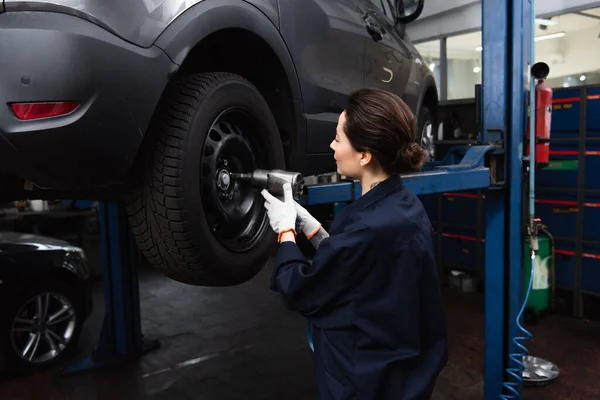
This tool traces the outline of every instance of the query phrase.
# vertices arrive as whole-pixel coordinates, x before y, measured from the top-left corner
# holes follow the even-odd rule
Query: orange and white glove
[[[292,232],[296,235],[296,230],[295,230],[297,214],[292,189],[290,183],[283,184],[284,197],[283,202],[272,195],[264,188],[261,193],[265,200],[265,204],[264,205],[267,210],[270,224],[272,228],[279,236],[278,241],[281,241],[281,235],[286,232]]]
[[[298,228],[309,240],[319,231],[321,227],[321,223],[317,220],[303,207],[294,201],[297,215],[297,220]]]

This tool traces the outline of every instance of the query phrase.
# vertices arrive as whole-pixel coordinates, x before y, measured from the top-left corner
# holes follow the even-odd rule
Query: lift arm
[[[424,195],[442,193],[448,191],[458,191],[486,189],[494,185],[501,184],[501,175],[494,174],[497,156],[502,153],[501,149],[495,146],[486,145],[467,148],[460,147],[452,148],[442,161],[428,164],[422,172],[402,175],[403,184],[411,190],[415,195]],[[306,186],[304,196],[299,200],[300,204],[307,205],[328,204],[340,202],[350,202],[360,197],[362,192],[360,183],[356,180],[349,180],[340,182],[310,185]]]

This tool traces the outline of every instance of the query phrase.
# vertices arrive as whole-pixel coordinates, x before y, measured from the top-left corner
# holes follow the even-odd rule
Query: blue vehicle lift
[[[483,123],[477,146],[453,148],[442,161],[428,164],[422,172],[403,176],[404,183],[417,195],[422,195],[480,189],[486,190],[485,293],[485,399],[518,398],[521,381],[506,371],[511,368],[518,372],[518,366],[511,365],[519,351],[513,339],[519,335],[517,319],[522,302],[522,171],[523,165],[522,150],[525,128],[527,86],[524,77],[527,70],[530,38],[531,0],[482,0],[483,76],[481,114]],[[136,271],[137,262],[132,255],[131,238],[123,225],[126,217],[122,206],[111,203],[102,203],[100,209],[104,256],[103,260],[106,315],[98,347],[91,358],[69,368],[67,372],[86,370],[136,356],[148,350],[142,340],[138,286]],[[306,205],[329,204],[343,205],[359,197],[362,189],[356,180],[307,186],[301,202]]]

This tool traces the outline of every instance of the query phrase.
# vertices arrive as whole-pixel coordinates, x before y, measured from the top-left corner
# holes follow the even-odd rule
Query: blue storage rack
[[[600,180],[598,176],[600,169],[600,85],[554,89],[550,155],[551,167],[538,172],[536,183],[536,212],[556,240],[556,287],[573,291],[574,315],[581,318],[583,311],[582,293],[600,294],[600,228]],[[458,193],[449,192],[427,197],[424,203],[428,213],[437,229],[441,263],[448,268],[473,271],[482,279],[485,272],[483,265],[484,238],[481,233],[485,226],[485,214],[481,212],[485,199],[485,193],[480,191],[466,191]]]

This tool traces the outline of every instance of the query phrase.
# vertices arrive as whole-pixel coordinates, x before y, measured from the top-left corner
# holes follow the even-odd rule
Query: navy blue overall
[[[311,264],[294,242],[281,242],[275,262],[270,288],[279,293],[288,309],[299,313],[308,319],[313,337],[316,374],[320,399],[395,400],[430,399],[436,379],[447,362],[447,347],[446,324],[440,285],[435,262],[433,230],[429,219],[419,199],[403,185],[400,176],[393,176],[375,187],[342,210],[330,227],[330,237],[322,241]]]

